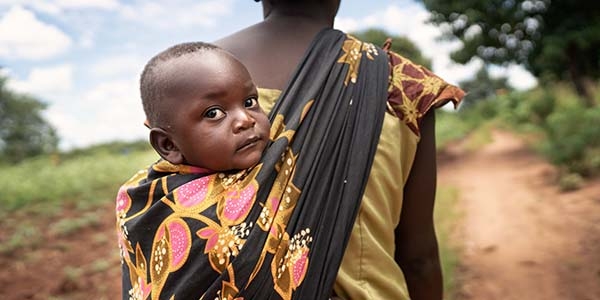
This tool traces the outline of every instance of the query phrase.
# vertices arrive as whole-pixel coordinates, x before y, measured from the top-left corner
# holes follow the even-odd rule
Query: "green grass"
[[[71,235],[82,229],[100,225],[101,219],[96,210],[98,206],[113,202],[119,186],[140,169],[144,168],[157,159],[157,155],[151,150],[140,150],[127,152],[117,151],[99,151],[97,147],[92,151],[65,154],[61,157],[55,156],[37,157],[12,166],[3,166],[0,170],[0,223],[4,237],[0,239],[0,254],[9,254],[18,249],[34,249],[44,242],[47,236],[60,238]],[[67,217],[62,216],[66,211]]]
[[[153,151],[139,151],[128,153],[118,154],[102,152],[91,155],[81,155],[61,161],[61,157],[49,156],[32,159],[13,166],[3,166],[0,172],[0,205],[6,211],[12,211],[29,206],[34,207],[39,204],[38,210],[43,211],[67,204],[72,204],[83,209],[91,207],[114,197],[120,184],[132,176],[134,172],[152,163],[157,157]]]
[[[68,218],[62,219],[55,223],[50,225],[49,229],[52,234],[59,237],[64,237],[76,232],[80,229],[92,226],[98,226],[100,223],[100,217],[95,213],[91,213],[89,212],[77,217],[73,218]]]
[[[92,262],[89,267],[91,273],[101,273],[106,272],[112,268],[113,267],[112,263],[108,260],[104,258],[100,258]]]
[[[15,250],[25,247],[33,247],[37,246],[40,242],[42,238],[40,231],[35,226],[28,224],[22,224],[15,228],[9,236],[0,243],[0,254],[6,254],[10,253]]]
[[[492,142],[492,137],[491,132],[493,127],[494,127],[493,123],[487,123],[473,130],[469,135],[466,141],[465,148],[470,151],[475,151],[480,149],[486,145]]]
[[[454,299],[454,295],[456,290],[456,269],[459,263],[458,252],[459,251],[457,243],[453,242],[452,238],[457,222],[461,216],[457,206],[458,196],[458,190],[453,187],[448,187],[442,186],[437,189],[436,204],[434,213],[435,217],[436,230],[438,239],[443,276],[444,292],[446,300]]]

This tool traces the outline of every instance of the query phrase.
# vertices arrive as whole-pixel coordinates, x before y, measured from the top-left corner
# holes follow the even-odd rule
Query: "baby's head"
[[[258,162],[269,140],[270,125],[267,117],[259,106],[257,90],[245,66],[229,53],[213,45],[199,42],[175,45],[156,55],[147,63],[141,76],[140,85],[142,101],[150,133],[150,143],[162,158],[174,164],[185,164],[217,171],[237,170],[251,167]]]

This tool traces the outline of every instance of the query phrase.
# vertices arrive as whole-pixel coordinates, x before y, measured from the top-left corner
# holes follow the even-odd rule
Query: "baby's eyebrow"
[[[244,84],[245,87],[250,88],[256,88],[256,85],[255,85],[253,80],[252,79],[248,79]]]
[[[224,97],[227,93],[227,91],[223,90],[219,90],[215,91],[208,91],[204,93],[203,98],[212,99],[218,99]]]
[[[251,93],[259,95],[258,94],[258,90],[256,86],[256,85],[253,84],[255,83],[250,83],[252,84],[246,87],[247,91],[249,91]]]

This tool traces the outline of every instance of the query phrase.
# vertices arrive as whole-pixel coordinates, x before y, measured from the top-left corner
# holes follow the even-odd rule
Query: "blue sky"
[[[0,71],[9,77],[8,85],[12,90],[33,95],[50,105],[44,115],[58,131],[62,150],[115,140],[134,140],[147,138],[147,130],[142,124],[144,117],[138,91],[139,75],[146,61],[155,54],[173,44],[186,41],[211,41],[261,20],[262,16],[260,5],[252,0],[178,0],[172,1],[116,0],[0,0]],[[448,42],[442,43],[435,40],[440,34],[440,29],[426,23],[428,13],[421,4],[410,0],[346,0],[342,2],[334,27],[349,32],[378,26],[393,34],[409,37],[433,63],[433,71],[450,82],[455,84],[471,77],[480,64],[477,60],[465,66],[452,64],[447,54],[458,45]],[[518,88],[527,88],[535,85],[535,80],[519,67],[512,66],[507,68],[494,68],[493,73],[500,75],[508,75],[512,84]]]

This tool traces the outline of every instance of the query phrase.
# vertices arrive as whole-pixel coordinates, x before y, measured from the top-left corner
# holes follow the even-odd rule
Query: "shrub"
[[[591,175],[597,172],[600,164],[600,125],[600,107],[589,109],[584,108],[580,106],[575,106],[555,111],[549,116],[545,127],[547,138],[543,148],[544,153],[549,157],[551,161],[557,164],[566,166],[568,170],[584,175]]]
[[[559,182],[558,181],[559,186],[562,191],[571,191],[579,189],[583,185],[584,181],[580,174],[574,173],[569,173],[561,176],[560,175]]]

